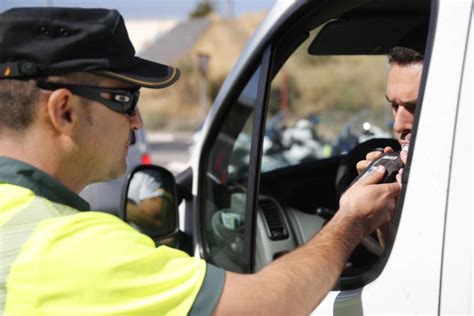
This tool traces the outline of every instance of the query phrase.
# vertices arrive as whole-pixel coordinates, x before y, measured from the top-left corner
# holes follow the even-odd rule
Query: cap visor
[[[94,73],[138,86],[157,89],[169,86],[175,82],[179,77],[179,70],[176,68],[142,59],[136,56],[137,63],[133,66],[125,69],[103,70],[95,70]]]

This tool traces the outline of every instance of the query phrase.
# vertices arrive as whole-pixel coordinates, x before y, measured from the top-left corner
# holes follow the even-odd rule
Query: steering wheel
[[[356,166],[358,162],[365,159],[367,153],[377,150],[383,151],[385,147],[389,146],[398,152],[401,148],[397,140],[389,138],[373,138],[357,145],[349,151],[344,159],[340,163],[336,176],[336,192],[339,199],[347,188],[358,175]],[[368,236],[361,241],[361,245],[369,252],[379,257],[383,254],[383,249],[378,241],[373,236]]]
[[[381,151],[388,146],[399,152],[401,148],[397,140],[389,138],[373,138],[357,145],[349,151],[344,159],[340,163],[336,176],[336,192],[339,199],[342,194],[358,175],[356,166],[359,161],[364,160],[366,156],[369,152],[378,150]]]

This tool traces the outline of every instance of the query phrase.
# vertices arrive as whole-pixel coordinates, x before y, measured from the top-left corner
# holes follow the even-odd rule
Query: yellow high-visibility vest
[[[80,197],[71,192],[62,192],[53,178],[30,166],[7,158],[0,158],[0,313],[6,316],[17,315],[164,315],[211,314],[217,303],[223,287],[224,271],[206,263],[202,259],[190,257],[184,252],[164,246],[157,247],[149,237],[138,232],[112,214],[91,211],[81,212],[77,207],[86,207],[87,203],[80,201]],[[46,197],[51,195],[51,188],[58,190],[59,199],[52,200]],[[26,181],[19,169],[29,169]],[[16,173],[18,184],[12,184],[12,173]],[[31,172],[34,179],[39,177],[41,181],[31,180]],[[39,185],[47,180],[49,185]],[[48,192],[41,194],[41,189]]]

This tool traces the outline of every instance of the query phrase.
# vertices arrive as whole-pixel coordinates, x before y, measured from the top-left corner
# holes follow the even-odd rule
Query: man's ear
[[[74,126],[77,125],[78,115],[77,103],[73,102],[74,96],[69,90],[65,89],[59,89],[53,91],[49,96],[46,106],[49,119],[53,127],[59,132],[68,136],[72,136]]]

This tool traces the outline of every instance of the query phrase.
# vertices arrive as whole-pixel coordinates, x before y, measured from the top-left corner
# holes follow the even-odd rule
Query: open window
[[[238,85],[240,88],[214,127],[215,138],[205,144],[203,179],[199,186],[205,188],[200,192],[200,226],[201,242],[207,259],[218,266],[237,272],[253,272],[309,240],[330,220],[338,208],[340,195],[356,175],[355,164],[373,149],[388,146],[400,149],[392,133],[393,120],[390,107],[385,98],[385,80],[389,68],[386,55],[389,48],[396,46],[418,45],[425,46],[431,5],[428,0],[412,2],[386,1],[342,1],[323,2],[316,1],[296,2],[291,10],[278,21],[255,53],[251,75]],[[373,280],[380,274],[390,253],[391,244],[382,249],[375,233],[358,246],[348,262],[338,285],[338,289],[355,289]],[[261,57],[264,51],[269,58]]]
[[[340,196],[357,175],[356,163],[364,158],[368,152],[388,146],[400,151],[400,145],[393,136],[393,118],[391,106],[386,99],[386,79],[389,68],[387,53],[391,47],[402,46],[423,51],[426,44],[430,7],[428,1],[413,3],[400,3],[393,1],[374,1],[362,6],[325,17],[322,7],[312,13],[309,8],[295,24],[274,41],[275,58],[273,64],[263,148],[256,243],[255,266],[257,270],[276,258],[309,240],[329,221],[338,209]],[[378,276],[390,254],[391,244],[382,247],[379,236],[375,233],[363,241],[355,250],[347,263],[338,285],[338,289],[353,289],[366,284]],[[394,219],[391,229],[391,235],[384,237],[393,243],[398,219]],[[286,237],[275,239],[269,226],[275,231],[284,231]]]
[[[202,197],[201,202],[200,226],[201,244],[206,259],[216,265],[235,272],[250,272],[252,268],[254,207],[258,181],[257,166],[260,160],[259,149],[261,145],[259,140],[263,130],[262,120],[266,102],[268,70],[270,61],[270,48],[261,57],[260,62],[238,93],[236,97],[232,99],[216,125],[214,137],[210,138],[209,150],[204,157],[203,174],[204,176],[200,185]]]

